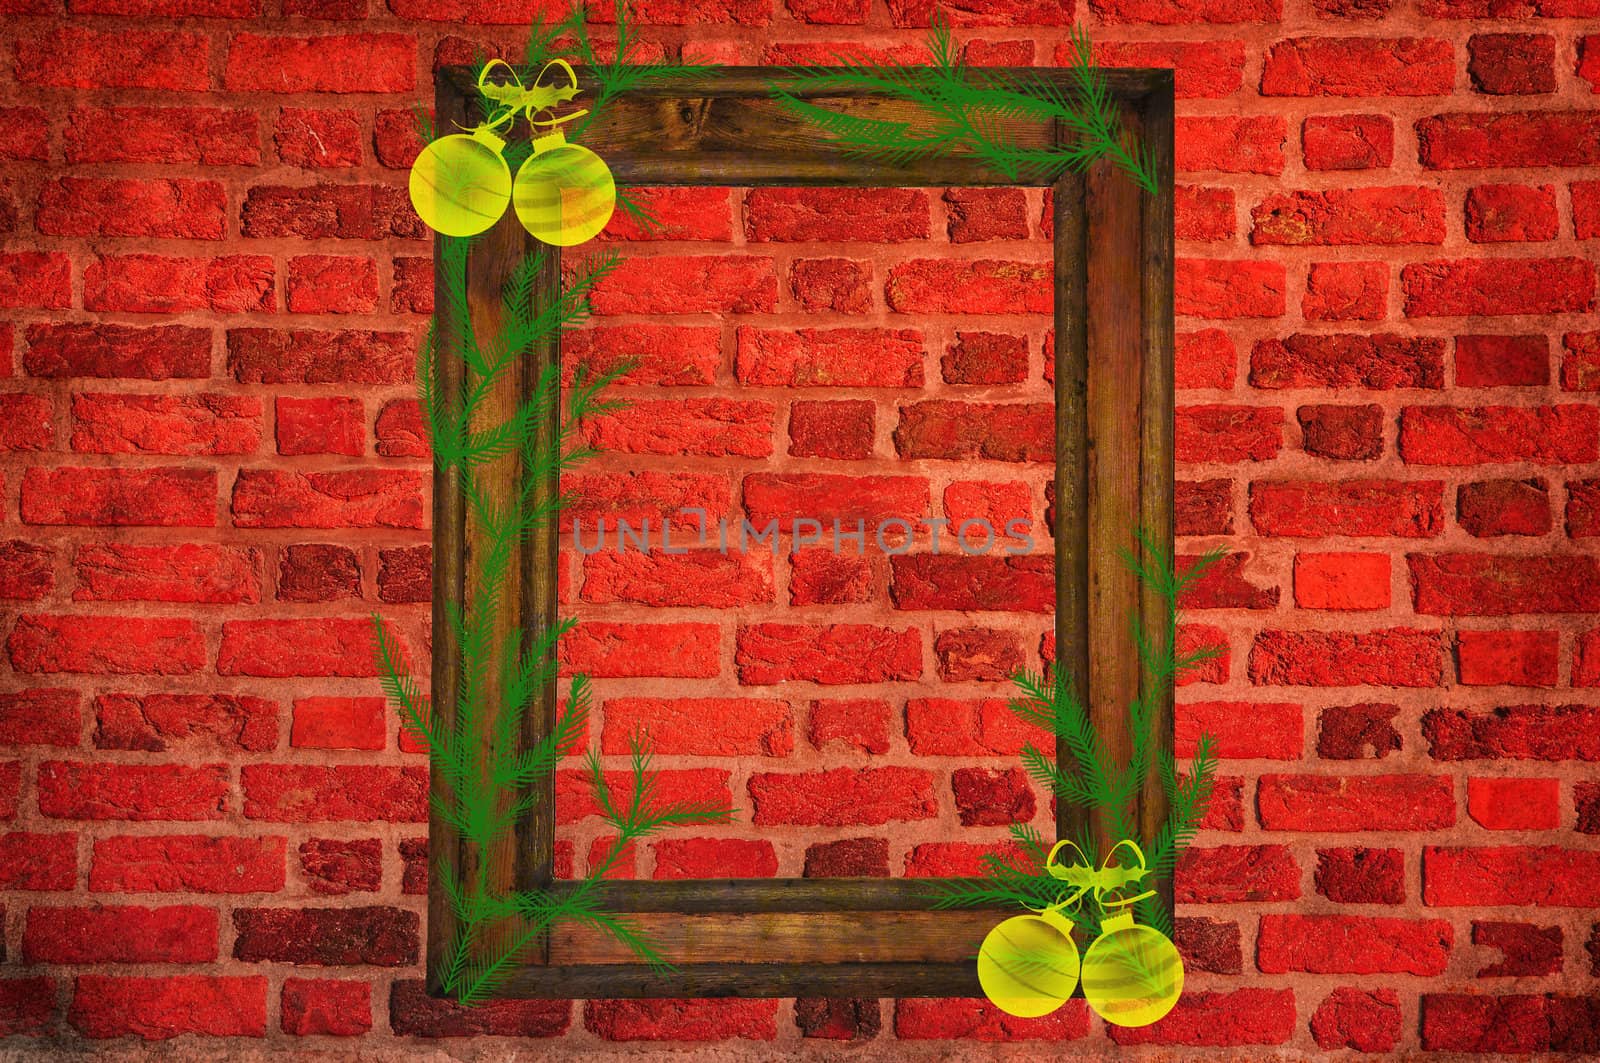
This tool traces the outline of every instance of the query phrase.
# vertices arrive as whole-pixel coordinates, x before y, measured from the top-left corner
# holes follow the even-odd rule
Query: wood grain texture
[[[1117,555],[1138,521],[1171,543],[1172,395],[1171,73],[1108,70],[1112,88],[1156,150],[1163,192],[1152,199],[1106,163],[1054,184],[1057,447],[1057,652],[1062,665],[1084,679],[1085,695],[1113,753],[1127,751],[1126,704],[1138,688],[1138,665],[1127,646],[1127,619],[1150,606]],[[503,990],[511,997],[750,996],[972,996],[980,993],[972,957],[997,911],[932,913],[928,880],[836,879],[602,883],[606,907],[641,921],[681,968],[668,979],[656,975],[607,937],[562,926]],[[912,186],[1010,184],[960,156],[908,170],[851,159],[775,106],[767,86],[781,71],[725,67],[696,79],[658,84],[617,102],[582,141],[606,158],[620,184],[726,186],[795,185]],[[473,538],[454,483],[441,475],[436,482],[435,611],[452,595],[460,601]],[[489,855],[496,882],[566,891],[572,883],[551,882],[553,792],[520,830],[514,847]],[[519,559],[517,616],[530,625],[554,617],[554,537],[529,544]],[[526,243],[509,212],[471,263],[474,296],[499,284]],[[456,68],[439,72],[440,116],[462,115],[473,88],[469,72]],[[818,98],[855,113],[891,117],[901,105],[862,94],[832,91]],[[530,353],[503,397],[510,403],[560,354],[555,348]],[[429,962],[442,951],[453,924],[436,888],[430,897]],[[435,638],[435,690],[452,689],[460,668]],[[1060,131],[1042,123],[1010,130],[1022,143],[1056,143]],[[524,742],[547,733],[555,714],[552,702],[529,716]],[[435,853],[455,843],[437,821],[432,826]],[[1147,792],[1138,815],[1143,824],[1161,813]],[[1070,829],[1080,822],[1064,809],[1057,828]],[[560,281],[553,269],[543,279],[545,297]],[[1171,742],[1170,698],[1161,734]],[[1062,71],[1025,71],[1063,80]],[[460,367],[440,368],[441,383]]]

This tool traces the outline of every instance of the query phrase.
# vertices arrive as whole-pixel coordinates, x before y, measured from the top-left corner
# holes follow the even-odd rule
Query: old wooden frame
[[[1137,661],[1127,641],[1132,616],[1159,625],[1163,606],[1117,559],[1138,524],[1169,544],[1173,534],[1173,80],[1168,70],[1106,71],[1129,128],[1153,150],[1159,193],[1150,196],[1107,162],[1054,184],[1058,657],[1085,689],[1091,713],[1113,756],[1127,756],[1126,705],[1141,683]],[[502,991],[510,997],[787,996],[972,996],[981,993],[971,956],[996,917],[992,911],[929,912],[924,879],[619,881],[605,886],[610,909],[636,914],[681,973],[662,979],[602,934],[558,927]],[[767,93],[782,71],[725,67],[698,78],[656,85],[614,101],[583,141],[607,160],[619,184],[633,186],[974,186],[1011,184],[969,157],[955,156],[905,169],[845,156],[775,104]],[[496,889],[564,888],[552,880],[554,779],[538,809],[507,844],[491,854],[470,853],[436,815],[429,825],[433,861],[454,848],[462,872],[487,859]],[[435,473],[433,615],[443,617],[446,602],[467,603],[463,563],[479,537],[452,476]],[[469,299],[476,328],[496,328],[501,282],[534,243],[510,213],[475,245],[469,265]],[[551,528],[520,548],[520,590],[502,622],[527,628],[554,622],[557,537]],[[442,129],[477,118],[477,92],[466,68],[446,68],[437,75],[437,115]],[[504,419],[559,353],[553,345],[529,354],[500,384],[486,414]],[[456,926],[438,885],[430,890],[427,952],[430,982]],[[434,638],[432,665],[436,707],[451,706],[460,668],[447,637]],[[829,106],[875,117],[910,117],[903,105],[867,94],[807,94]],[[1163,795],[1153,771],[1141,796],[1138,823],[1148,837],[1166,814]],[[1040,123],[1012,123],[1009,133],[1024,144],[1047,145],[1063,134]],[[482,484],[508,490],[520,475],[514,457],[483,474]],[[524,740],[534,741],[556,716],[553,690],[539,712],[530,712]],[[459,386],[462,366],[442,359],[437,370],[443,387]],[[1170,691],[1155,746],[1172,743]],[[1050,78],[1071,89],[1065,71],[1015,71]],[[1063,808],[1057,830],[1073,829],[1072,810]],[[460,327],[441,308],[440,328]],[[560,283],[552,269],[545,290]]]

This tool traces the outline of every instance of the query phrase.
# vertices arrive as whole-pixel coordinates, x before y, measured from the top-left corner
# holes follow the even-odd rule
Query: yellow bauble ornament
[[[502,215],[513,188],[510,170],[501,154],[505,141],[483,127],[470,133],[449,135],[429,143],[411,169],[409,188],[412,204],[425,224],[446,236],[461,237],[475,235],[489,229]]]
[[[1070,923],[1052,911],[1040,914],[1011,917],[992,929],[982,943],[977,962],[979,980],[988,999],[1007,1014],[1028,1019],[1055,1011],[1072,996],[1078,981],[1080,962]]]
[[[1110,1024],[1131,1027],[1145,1026],[1165,1016],[1178,1001],[1185,978],[1180,952],[1166,936],[1150,927],[1135,924],[1130,913],[1123,911],[1107,916],[1101,924],[1101,934],[1086,952],[1082,965],[1083,992],[1092,1009]]]
[[[512,192],[513,207],[525,228],[539,240],[560,247],[573,247],[592,238],[604,228],[614,211],[615,185],[609,168],[599,156],[581,145],[568,143],[558,130],[532,142],[533,153],[519,169]]]

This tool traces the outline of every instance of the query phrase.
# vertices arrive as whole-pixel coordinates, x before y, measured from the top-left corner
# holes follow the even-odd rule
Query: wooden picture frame
[[[1075,678],[1112,757],[1127,757],[1126,709],[1142,678],[1127,632],[1135,616],[1156,628],[1164,621],[1163,601],[1139,582],[1118,557],[1140,525],[1165,545],[1173,539],[1173,82],[1170,70],[1107,70],[1105,74],[1130,131],[1151,150],[1160,192],[1150,195],[1106,161],[1054,183],[1057,659]],[[559,926],[539,944],[499,995],[528,998],[981,996],[973,957],[996,912],[928,910],[928,879],[613,881],[602,885],[609,910],[633,914],[680,973],[661,978],[603,933]],[[1012,184],[969,157],[954,155],[906,169],[844,155],[770,98],[772,83],[793,83],[776,69],[721,68],[695,78],[658,83],[613,101],[582,142],[606,159],[619,185],[958,187]],[[494,889],[564,888],[552,875],[555,791],[552,777],[536,812],[493,853],[470,852],[436,814],[430,822],[430,855],[452,852],[463,876],[485,860]],[[434,625],[441,625],[447,603],[466,605],[465,560],[479,538],[453,475],[436,471],[434,490]],[[475,244],[468,268],[469,304],[476,329],[498,327],[501,283],[534,242],[510,212]],[[522,578],[500,623],[525,629],[555,622],[557,533],[548,526],[521,546],[515,565]],[[475,81],[466,68],[444,68],[436,80],[438,125],[467,127],[478,117]],[[530,353],[500,381],[486,413],[504,419],[559,353],[553,344]],[[454,916],[439,885],[430,886],[427,954],[430,991],[440,992],[433,973],[455,934]],[[433,705],[446,714],[461,674],[451,638],[432,639]],[[836,90],[820,95],[793,89],[834,108],[879,118],[912,117],[903,103]],[[1148,837],[1165,817],[1164,795],[1152,770],[1140,798],[1137,823]],[[1024,145],[1052,145],[1062,132],[1041,123],[1011,122],[1006,132]],[[482,471],[480,485],[508,491],[520,476],[514,455]],[[554,691],[527,716],[524,741],[534,742],[556,718]],[[441,387],[461,386],[460,361],[438,360]],[[1154,747],[1172,745],[1172,716],[1169,690]],[[1052,79],[1070,91],[1067,72],[1028,68],[1011,73]],[[461,327],[441,299],[438,326],[445,333]],[[1076,829],[1072,808],[1061,808],[1058,831]],[[553,255],[543,290],[559,285],[559,264]],[[583,93],[593,99],[593,80],[581,75]]]

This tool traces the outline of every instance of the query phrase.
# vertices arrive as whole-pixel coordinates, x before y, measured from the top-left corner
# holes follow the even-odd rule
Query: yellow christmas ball
[[[1031,1018],[1048,1014],[1063,1005],[1071,996],[1078,982],[1080,962],[1077,948],[1071,937],[1071,925],[1058,916],[1023,915],[1007,919],[990,931],[981,945],[977,963],[979,979],[987,998],[1004,1012],[1017,1017]]]
[[[615,203],[615,184],[610,170],[600,157],[583,146],[566,142],[559,130],[532,143],[534,153],[519,169],[512,193],[513,206],[524,227],[541,241],[564,248],[584,243],[599,233],[611,218]]]
[[[451,237],[472,236],[487,230],[502,216],[513,191],[510,170],[501,154],[504,141],[482,129],[468,134],[454,134],[431,142],[421,153],[411,169],[409,188],[411,201],[421,219],[433,230]]]
[[[1173,943],[1163,934],[1152,928],[1134,924],[1131,915],[1122,911],[1103,920],[1101,934],[1089,948],[1082,963],[1083,992],[1092,1009],[1110,1024],[1129,1027],[1146,1026],[1165,1016],[1178,1001],[1185,978],[1181,955]]]

